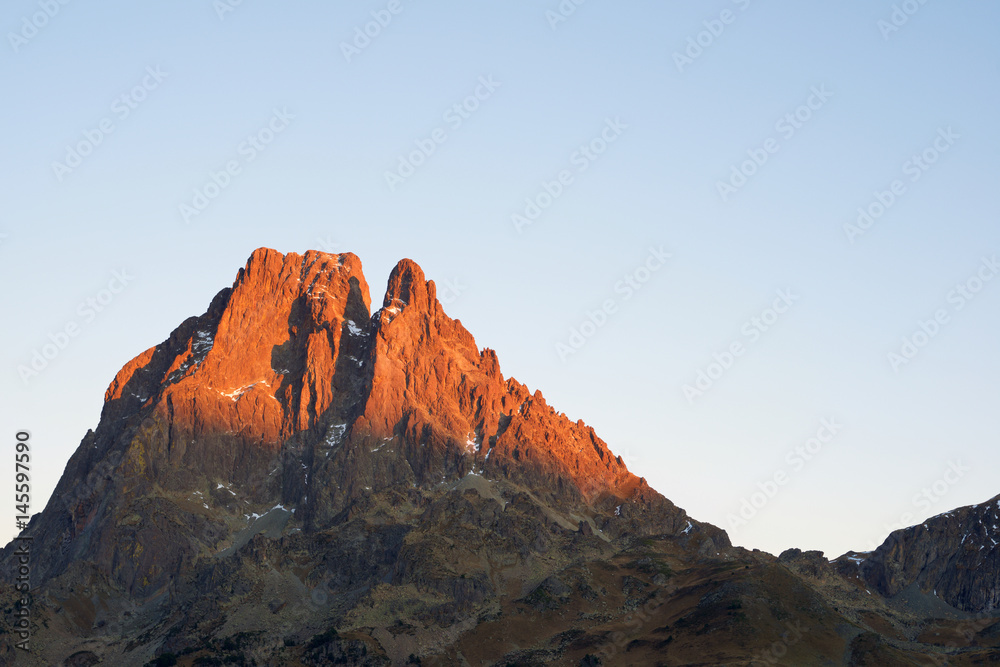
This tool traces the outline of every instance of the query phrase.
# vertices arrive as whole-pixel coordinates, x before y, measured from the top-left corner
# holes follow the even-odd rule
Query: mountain
[[[1000,605],[1000,549],[996,548],[1000,542],[1000,495],[985,503],[957,509],[931,518],[919,525],[895,531],[873,553],[858,561],[861,577],[883,595],[893,596],[910,587],[933,594],[957,609],[975,613],[997,609]]]
[[[817,552],[769,554],[732,547],[725,531],[693,519],[633,474],[591,428],[554,410],[539,393],[502,374],[495,351],[478,348],[470,332],[444,313],[433,284],[411,260],[400,260],[389,277],[381,307],[372,314],[369,288],[356,255],[309,252],[301,255],[260,248],[201,316],[186,319],[166,340],[131,359],[109,384],[99,425],[84,436],[46,507],[0,555],[0,568],[12,572],[30,548],[30,596],[0,590],[8,626],[0,638],[0,662],[32,665],[254,664],[258,665],[813,664],[927,664],[928,655],[964,665],[1000,657],[994,554],[986,571],[951,538],[985,515],[961,513],[921,534],[894,535],[873,555],[850,554],[830,563]],[[987,530],[970,531],[969,544],[986,546]],[[17,632],[23,614],[29,629]]]

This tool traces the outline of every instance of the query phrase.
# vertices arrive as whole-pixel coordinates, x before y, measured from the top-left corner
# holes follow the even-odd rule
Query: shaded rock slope
[[[1000,607],[1000,527],[1000,495],[984,503],[956,509],[931,518],[919,525],[895,531],[871,554],[865,554],[859,565],[862,577],[884,595],[895,595],[914,585],[921,591],[939,597],[950,605],[966,612],[983,612]]]

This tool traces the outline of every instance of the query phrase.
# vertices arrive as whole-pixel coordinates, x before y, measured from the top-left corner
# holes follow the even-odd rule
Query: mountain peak
[[[163,445],[174,463],[195,464],[206,440],[227,436],[237,441],[239,450],[255,446],[278,451],[286,440],[309,440],[336,422],[355,434],[378,438],[402,438],[408,467],[420,482],[440,473],[462,475],[478,467],[508,473],[541,470],[543,475],[563,475],[584,498],[606,493],[625,498],[640,484],[589,427],[556,413],[537,390],[533,393],[514,379],[504,380],[495,351],[478,348],[472,335],[457,321],[447,316],[437,299],[434,285],[412,259],[400,259],[389,276],[381,311],[371,318],[369,289],[358,258],[352,253],[333,254],[309,251],[302,255],[261,248],[254,251],[230,288],[220,291],[204,315],[186,320],[163,344],[149,349],[125,365],[108,388],[106,409],[113,422],[146,413],[170,423],[170,442]],[[408,451],[407,446],[430,444],[433,455]],[[538,437],[545,445],[526,446]]]
[[[252,252],[245,265],[238,273],[233,289],[245,284],[250,285],[253,291],[270,294],[277,297],[290,295],[299,296],[301,290],[293,289],[292,281],[303,283],[308,293],[310,287],[326,287],[338,278],[348,281],[353,277],[358,279],[364,303],[370,309],[370,297],[367,283],[364,278],[361,261],[355,254],[349,252],[337,254],[310,250],[302,255],[292,252],[285,254],[271,248],[261,247]]]
[[[129,360],[109,385],[99,427],[82,439],[44,511],[32,518],[22,537],[39,558],[31,560],[31,625],[38,654],[18,655],[18,664],[160,664],[176,653],[198,664],[254,656],[255,664],[604,664],[744,663],[751,653],[771,662],[779,645],[793,664],[923,664],[904,651],[936,656],[946,635],[996,643],[989,614],[972,626],[964,616],[996,609],[1000,596],[1000,500],[947,513],[893,534],[877,551],[827,562],[820,552],[787,551],[780,557],[733,548],[724,530],[693,520],[633,474],[583,420],[573,422],[517,380],[503,377],[496,352],[480,348],[463,325],[446,314],[419,265],[401,259],[388,278],[383,304],[374,316],[360,260],[352,253],[287,253],[260,247],[202,315],[184,320],[166,340]],[[0,551],[0,565],[11,572],[24,561],[17,542]],[[994,664],[1000,649],[978,649],[963,664]],[[0,633],[0,663],[9,664],[15,652],[11,633]],[[0,606],[12,610],[23,593],[0,590]]]
[[[429,287],[425,279],[424,273],[417,263],[410,259],[404,258],[397,263],[390,274],[382,307],[390,307],[393,301],[399,300],[406,304],[419,300],[435,298],[434,289]]]
[[[41,578],[57,574],[74,558],[92,558],[100,571],[134,596],[149,596],[168,583],[179,563],[205,549],[218,550],[218,540],[202,543],[176,533],[182,526],[207,520],[188,500],[222,487],[241,499],[239,510],[279,505],[296,509],[296,519],[306,531],[329,528],[366,497],[394,489],[434,489],[472,475],[525,489],[561,522],[575,527],[582,518],[608,539],[631,531],[668,533],[684,528],[686,515],[632,474],[589,426],[568,419],[514,379],[504,379],[495,351],[480,348],[460,322],[447,316],[437,299],[434,285],[413,260],[401,259],[389,276],[382,309],[372,318],[368,286],[357,255],[309,251],[302,255],[261,248],[253,252],[231,286],[220,291],[203,315],[186,319],[167,339],[130,360],[110,383],[100,424],[75,453],[53,497],[63,499],[28,529],[50,546],[73,545],[42,568]],[[120,523],[156,498],[178,517],[173,525],[134,536]],[[123,560],[121,542],[127,532],[137,552]],[[77,480],[95,476],[100,470],[96,484],[76,490]],[[725,534],[712,528],[718,544],[729,544]]]
[[[411,259],[401,259],[390,273],[380,314],[383,322],[387,323],[395,319],[398,314],[408,309],[429,314],[437,315],[443,313],[436,296],[436,289],[433,281],[427,281],[421,268]]]

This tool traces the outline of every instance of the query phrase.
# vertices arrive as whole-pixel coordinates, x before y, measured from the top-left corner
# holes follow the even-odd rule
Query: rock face
[[[478,349],[471,334],[444,313],[433,286],[414,262],[403,259],[391,273],[382,307],[371,317],[369,291],[357,256],[309,252],[302,256],[263,249],[254,252],[231,288],[218,293],[205,315],[185,321],[165,342],[144,352],[124,366],[108,388],[101,424],[74,456],[50,505],[30,532],[61,555],[40,573],[45,580],[76,560],[92,560],[113,581],[137,597],[160,594],[182,566],[228,530],[215,524],[209,496],[221,488],[249,506],[272,501],[295,508],[307,528],[323,528],[360,496],[400,484],[426,486],[475,474],[509,478],[535,488],[544,501],[567,507],[580,502],[605,513],[633,498],[655,502],[657,531],[677,530],[685,516],[632,475],[588,426],[570,421],[513,379],[504,380],[494,351]],[[172,516],[171,526],[137,529],[122,520],[154,511]],[[189,507],[166,504],[160,493],[200,491]],[[622,515],[614,528],[628,530],[628,519],[652,506],[642,502]],[[205,523],[208,539],[186,535],[183,526]]]
[[[163,342],[129,361],[109,385],[99,426],[82,439],[45,509],[21,535],[31,539],[31,652],[13,648],[20,636],[0,631],[0,664],[52,665],[155,664],[474,664],[746,664],[746,658],[774,665],[783,651],[794,664],[891,664],[920,664],[938,649],[901,641],[903,636],[951,632],[975,648],[950,664],[984,664],[1000,655],[1000,630],[985,622],[974,626],[922,628],[922,619],[886,609],[858,583],[856,558],[832,566],[817,552],[787,551],[780,559],[731,547],[725,531],[692,519],[628,470],[591,428],[552,409],[541,395],[501,373],[497,355],[444,313],[433,284],[413,261],[401,260],[390,275],[381,307],[372,314],[368,285],[355,255],[257,250],[202,316],[187,319]],[[966,508],[895,535],[862,566],[865,578],[887,596],[915,581],[963,610],[997,607],[996,503],[988,507]],[[19,559],[16,542],[0,551],[0,568],[10,573]],[[9,616],[23,602],[7,587],[0,588],[0,606]]]
[[[967,612],[984,612],[1000,608],[1000,534],[1000,495],[985,503],[961,508],[930,518],[922,524],[893,532],[881,546],[859,563],[860,575],[883,595],[894,595],[915,583],[922,592],[934,594],[952,606]]]
[[[373,318],[367,359],[371,367],[370,389],[361,414],[351,431],[375,438],[399,437],[411,446],[405,455],[419,483],[433,481],[430,476],[443,474],[464,474],[474,469],[490,476],[497,474],[519,478],[556,499],[583,500],[607,507],[632,495],[644,482],[628,472],[620,457],[615,457],[593,431],[581,422],[574,423],[548,406],[540,392],[531,393],[514,379],[504,380],[494,350],[478,350],[471,334],[458,322],[445,315],[435,295],[434,283],[426,281],[420,268],[410,260],[402,260],[392,272],[381,310]]]
[[[116,584],[139,598],[160,594],[181,568],[226,532],[208,503],[213,492],[231,488],[248,505],[295,496],[299,487],[281,464],[284,443],[304,441],[324,430],[322,419],[356,411],[365,370],[356,363],[366,350],[362,337],[351,332],[367,328],[369,297],[358,259],[352,255],[287,255],[264,249],[254,252],[232,288],[221,291],[203,316],[186,320],[165,342],[138,355],[119,372],[107,390],[100,424],[74,454],[47,508],[27,530],[41,547],[52,550],[55,557],[38,568],[41,581],[62,572],[73,561],[90,561]],[[137,523],[152,513],[164,515],[165,521]],[[165,494],[187,494],[182,503],[169,501]]]
[[[350,533],[351,519],[397,501],[419,515],[421,523],[446,525],[442,507],[468,513],[476,531],[498,530],[521,559],[549,544],[548,532],[585,535],[602,544],[632,535],[677,534],[693,525],[706,553],[730,546],[724,531],[695,522],[632,474],[584,422],[573,422],[547,405],[542,395],[502,375],[495,352],[478,349],[470,332],[444,313],[433,285],[414,262],[402,259],[392,271],[381,308],[371,315],[369,289],[356,255],[311,252],[301,255],[259,248],[239,272],[233,286],[219,292],[204,315],[187,319],[163,342],[130,360],[110,383],[98,429],[85,435],[44,511],[33,519],[25,533],[46,558],[34,566],[33,583],[51,587],[52,599],[65,602],[71,580],[101,581],[108,599],[79,623],[98,624],[119,613],[148,613],[152,606],[179,602],[194,573],[254,543],[255,535],[311,535],[342,530],[383,549],[384,578],[431,580],[459,605],[496,594],[497,582],[470,579],[458,586],[446,576],[425,572],[428,564],[418,545],[400,543],[414,519],[384,519],[399,526],[379,536]],[[359,554],[344,554],[325,568],[346,580],[371,576]],[[434,495],[459,483],[491,498],[464,509]]]

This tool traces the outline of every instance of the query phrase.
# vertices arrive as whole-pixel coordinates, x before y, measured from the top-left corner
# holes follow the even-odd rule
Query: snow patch
[[[328,428],[325,440],[323,441],[329,446],[333,446],[340,443],[341,440],[346,431],[347,426],[346,422],[345,423],[332,425]]]
[[[214,344],[214,339],[211,333],[206,331],[197,331],[192,340],[192,351],[195,356],[200,358],[198,362],[204,359],[205,355],[211,350]]]
[[[331,425],[328,429],[325,437],[323,443],[328,448],[324,455],[329,458],[332,449],[341,443],[347,427],[346,423]]]
[[[238,398],[258,384],[262,384],[266,386],[270,387],[269,383],[264,380],[260,380],[236,389],[231,390],[226,392],[218,391],[220,395],[230,398],[233,402],[237,402]]]

